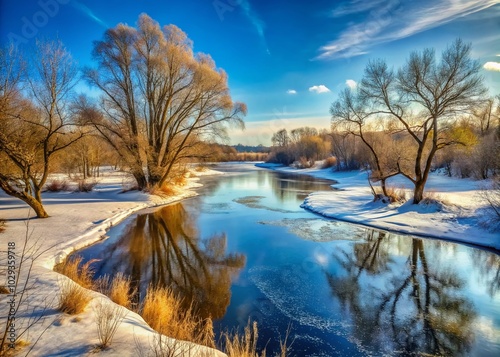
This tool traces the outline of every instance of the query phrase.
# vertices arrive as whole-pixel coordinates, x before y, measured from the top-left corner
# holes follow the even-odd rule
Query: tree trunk
[[[148,183],[146,178],[143,172],[133,172],[132,174],[136,180],[137,184],[139,190],[143,191],[144,190],[148,187]]]
[[[423,197],[424,189],[426,180],[420,180],[416,182],[415,181],[413,204],[418,204],[422,201]]]
[[[386,178],[382,178],[380,179],[382,191],[384,196],[388,197],[388,195],[386,189]]]

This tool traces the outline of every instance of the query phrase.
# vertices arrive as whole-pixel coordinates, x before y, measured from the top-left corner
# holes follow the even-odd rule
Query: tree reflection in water
[[[132,282],[139,293],[136,297],[136,301],[140,300],[150,284],[161,287],[170,287],[183,298],[186,305],[192,304],[198,311],[201,317],[211,317],[215,319],[223,316],[229,304],[231,295],[230,288],[232,279],[241,269],[245,264],[246,257],[241,254],[226,254],[227,243],[225,234],[217,235],[203,240],[198,237],[193,220],[181,204],[173,204],[149,214],[138,215],[133,225],[116,244],[109,246],[105,265],[120,271],[131,277]],[[101,267],[101,271],[106,271],[106,267]]]
[[[377,232],[369,230],[365,242],[353,244],[353,253],[343,251],[335,253],[334,257],[342,269],[334,274],[325,272],[333,295],[341,305],[343,312],[353,325],[352,333],[355,338],[387,351],[396,351],[401,354],[462,355],[468,351],[473,340],[472,325],[475,315],[472,303],[461,292],[464,283],[457,275],[451,266],[445,266],[438,260],[429,260],[426,255],[426,245],[432,244],[419,239],[409,239],[401,236],[398,243],[399,251],[395,251],[394,244],[395,237],[383,232]],[[433,249],[439,250],[440,242],[434,242]]]

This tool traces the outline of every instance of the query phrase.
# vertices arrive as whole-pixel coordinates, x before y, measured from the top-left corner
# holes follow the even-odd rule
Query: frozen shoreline
[[[302,205],[303,208],[327,218],[331,218],[397,233],[433,238],[467,244],[492,250],[498,253],[500,249],[500,232],[492,232],[483,227],[485,223],[481,221],[486,210],[486,204],[480,197],[480,187],[482,183],[468,179],[461,179],[451,178],[434,173],[430,175],[426,189],[436,198],[447,203],[443,205],[435,204],[428,204],[412,205],[410,201],[403,204],[386,204],[379,202],[373,202],[373,198],[367,182],[367,172],[354,171],[350,172],[335,172],[330,169],[313,168],[300,170],[273,164],[257,164],[258,167],[296,174],[302,174],[335,181],[332,186],[336,191],[326,192],[314,192],[307,197]],[[389,185],[399,188],[404,188],[407,193],[407,197],[411,197],[411,184],[405,177],[394,177],[389,180]]]
[[[29,318],[44,311],[49,302],[50,307],[45,311],[48,315],[45,320],[34,325],[30,330],[29,336],[21,338],[31,344],[44,332],[37,344],[25,347],[19,352],[25,353],[33,346],[30,356],[88,355],[98,343],[96,324],[93,306],[100,301],[106,304],[115,304],[98,292],[90,292],[93,299],[84,312],[75,316],[66,315],[56,310],[57,298],[61,283],[67,278],[53,271],[53,267],[71,252],[99,241],[105,236],[107,229],[119,223],[139,210],[173,203],[198,194],[191,189],[201,186],[198,176],[221,174],[217,171],[192,172],[185,185],[177,189],[175,195],[167,197],[155,196],[136,191],[122,193],[123,185],[130,180],[130,176],[122,172],[108,170],[99,180],[93,191],[88,193],[79,193],[65,192],[43,194],[44,206],[51,217],[44,219],[36,219],[23,202],[0,192],[0,218],[6,220],[6,229],[0,236],[1,246],[0,251],[7,250],[7,242],[15,242],[17,249],[21,249],[26,233],[26,222],[32,235],[31,244],[36,241],[45,252],[35,261],[31,274],[30,281],[34,286],[34,292],[28,296],[29,312],[21,308],[16,319],[17,326],[27,323]],[[99,352],[99,355],[136,356],[138,347],[144,352],[151,344],[156,334],[138,314],[127,310],[127,314],[118,329],[110,348]],[[226,356],[222,352],[196,345],[193,351],[202,356]],[[0,306],[7,306],[8,295],[0,295]],[[0,324],[5,322],[6,314],[0,313]],[[28,211],[31,217],[28,222]]]

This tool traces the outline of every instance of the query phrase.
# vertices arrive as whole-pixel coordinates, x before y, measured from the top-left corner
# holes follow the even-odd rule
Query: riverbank
[[[36,244],[42,253],[34,262],[30,278],[31,288],[27,294],[26,304],[20,308],[16,316],[16,333],[20,333],[33,318],[43,313],[47,316],[31,327],[28,334],[23,335],[20,339],[28,343],[20,354],[24,354],[31,348],[30,356],[77,356],[91,354],[98,342],[95,315],[92,306],[98,303],[113,304],[108,298],[96,292],[92,292],[93,299],[83,313],[73,316],[61,313],[55,308],[60,287],[67,279],[51,269],[69,253],[91,244],[105,237],[108,228],[117,224],[135,212],[145,208],[163,205],[197,195],[192,189],[201,186],[198,176],[220,174],[220,172],[209,170],[199,172],[193,171],[182,187],[176,188],[173,195],[166,197],[155,196],[136,191],[122,192],[131,178],[125,173],[107,169],[97,181],[93,191],[88,193],[62,192],[43,194],[44,206],[51,217],[44,219],[36,219],[24,203],[0,192],[0,218],[6,221],[5,231],[0,233],[1,251],[6,251],[10,242],[14,243],[18,253],[21,249],[28,229],[30,237],[29,245]],[[137,356],[140,349],[147,356],[147,350],[153,342],[156,334],[137,313],[127,311],[124,320],[119,326],[112,344],[109,349],[99,351],[99,355]],[[5,321],[9,296],[1,294],[0,299],[0,327]],[[198,355],[226,356],[221,352],[198,346]],[[26,275],[27,267],[26,263],[22,273]]]
[[[304,201],[302,207],[310,211],[328,218],[332,218],[384,230],[469,244],[500,251],[500,231],[493,231],[487,215],[487,203],[481,196],[481,188],[486,182],[463,179],[452,178],[436,173],[430,175],[426,189],[430,197],[429,202],[416,205],[412,205],[410,200],[404,203],[398,203],[388,204],[380,202],[373,202],[373,197],[367,181],[367,173],[358,171],[344,172],[334,172],[331,168],[323,169],[316,167],[309,169],[297,169],[271,164],[257,164],[258,167],[297,174],[303,174],[335,181],[332,185],[333,191],[329,192],[316,192],[309,195]],[[403,177],[398,176],[389,179],[389,185],[398,189],[405,191],[407,199],[411,198],[411,182]]]

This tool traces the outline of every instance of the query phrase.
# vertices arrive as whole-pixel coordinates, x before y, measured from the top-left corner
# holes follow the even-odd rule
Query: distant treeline
[[[268,159],[268,155],[271,149],[262,145],[256,146],[247,146],[239,144],[234,146],[224,145],[216,143],[211,143],[209,144],[205,144],[204,152],[206,153],[202,161],[207,162],[217,162],[240,161],[265,161]]]

